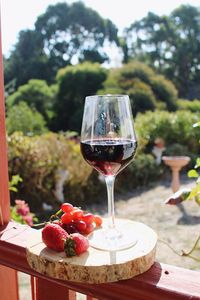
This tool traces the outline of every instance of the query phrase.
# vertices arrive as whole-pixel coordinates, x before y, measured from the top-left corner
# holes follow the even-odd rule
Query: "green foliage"
[[[196,100],[191,101],[184,99],[179,99],[177,102],[178,108],[181,110],[188,110],[195,113],[196,112],[200,112],[200,100],[194,99]]]
[[[11,134],[16,131],[20,131],[24,133],[25,135],[29,135],[40,134],[46,132],[47,130],[45,121],[42,115],[34,109],[32,109],[24,102],[20,102],[20,103],[9,108],[7,112],[6,122],[6,126],[8,134]]]
[[[157,74],[150,68],[146,65],[140,62],[133,62],[116,69],[110,71],[107,79],[104,84],[104,89],[97,92],[100,94],[110,93],[114,93],[129,94],[132,104],[133,114],[135,115],[139,112],[144,112],[148,110],[155,110],[156,108],[172,110],[176,109],[177,92],[173,84],[162,76]]]
[[[192,125],[198,121],[199,117],[198,113],[192,113],[188,111],[177,111],[176,113],[172,113],[161,111],[157,111],[155,112],[147,112],[144,114],[138,114],[136,118],[135,124],[135,128],[139,139],[139,145],[141,139],[144,148],[139,151],[147,151],[149,145],[153,145],[156,138],[159,137],[163,138],[166,143],[166,147],[178,143],[187,147],[188,151],[192,153],[197,154],[200,150],[198,142],[200,139],[200,134],[199,129],[193,129]]]
[[[47,203],[52,204],[56,208],[60,205],[54,193],[59,176],[59,170],[67,170],[69,175],[64,185],[64,190],[65,200],[69,201],[78,206],[87,207],[88,204],[96,202],[106,194],[105,183],[100,182],[98,173],[85,163],[80,152],[79,144],[70,139],[75,133],[67,133],[61,134],[51,133],[30,137],[16,132],[8,138],[9,175],[11,179],[13,175],[18,175],[24,180],[19,185],[14,197],[26,199],[34,211],[41,211],[42,203]],[[200,135],[199,128],[192,128],[192,124],[199,121],[199,115],[186,111],[179,111],[176,113],[172,113],[161,111],[155,111],[137,115],[135,124],[139,145],[135,161],[121,172],[117,178],[116,190],[121,191],[134,188],[143,185],[145,186],[158,179],[162,175],[162,171],[161,167],[157,165],[153,156],[150,153],[152,149],[148,145],[153,145],[156,138],[161,137],[166,141],[166,150],[170,151],[176,154],[198,154],[200,150],[198,140],[200,140]],[[198,160],[196,165],[200,166],[200,160]],[[13,199],[13,192],[11,194]]]
[[[55,107],[54,130],[70,130],[80,132],[81,123],[85,98],[86,96],[95,94],[98,89],[100,89],[107,75],[107,71],[98,64],[97,63],[93,64],[86,61],[85,63],[74,66],[67,66],[66,68],[60,69],[57,75],[58,89],[58,95]]]
[[[152,89],[157,99],[167,106],[166,107],[169,111],[173,111],[176,109],[177,105],[177,91],[175,87],[172,83],[171,81],[167,80],[164,76],[158,75],[151,77],[151,81]]]
[[[188,175],[189,178],[196,178],[196,185],[192,188],[190,193],[186,200],[189,200],[194,199],[199,206],[200,204],[200,175],[199,171],[200,167],[200,158],[199,156],[196,160],[196,163],[193,169],[189,170]],[[193,128],[200,128],[200,123],[198,122],[193,125]],[[200,140],[199,141],[200,143]]]
[[[134,117],[138,112],[144,112],[148,110],[155,110],[156,106],[156,99],[152,91],[151,87],[144,83],[139,80],[134,80],[133,84],[133,88],[130,88],[128,92],[131,102],[132,109]]]
[[[169,145],[164,153],[164,155],[171,156],[184,156],[189,155],[188,149],[187,146],[176,143],[175,143],[171,145]]]
[[[131,26],[124,31],[125,33],[124,38],[126,41],[128,52],[125,48],[124,56],[126,57],[126,61],[136,57],[142,61],[146,61],[160,72],[172,80],[178,89],[181,97],[192,98],[200,96],[199,91],[199,76],[200,72],[199,68],[200,60],[200,41],[198,38],[200,31],[200,15],[199,8],[189,5],[181,5],[169,15],[158,16],[150,11],[147,16],[138,21],[134,22]],[[195,89],[197,94],[195,97]],[[127,52],[129,57],[127,59]]]
[[[12,89],[16,90],[17,87],[23,84],[27,83],[28,80],[33,78],[44,79],[51,78],[51,71],[48,64],[48,59],[47,55],[43,52],[43,42],[41,34],[36,31],[32,30],[24,30],[20,31],[18,41],[15,46],[8,59],[4,60],[5,69],[4,70],[5,78],[5,82],[6,86],[12,85]]]
[[[9,174],[10,178],[14,175],[18,174],[23,180],[14,196],[19,198],[26,199],[32,209],[40,210],[43,202],[51,204],[54,206],[58,203],[54,193],[55,186],[58,179],[58,170],[67,170],[69,174],[67,185],[70,187],[71,193],[70,193],[67,187],[66,194],[68,199],[73,199],[73,193],[82,197],[82,186],[86,186],[85,191],[88,185],[87,181],[91,174],[92,170],[84,161],[80,153],[79,143],[77,144],[72,141],[66,139],[65,135],[50,133],[39,136],[28,137],[18,132],[16,132],[8,137],[8,148]],[[79,200],[77,198],[76,204]]]
[[[13,192],[17,192],[18,191],[17,186],[19,183],[23,181],[21,177],[18,175],[12,175],[11,181],[9,181],[9,190]]]
[[[135,188],[139,186],[146,186],[151,183],[159,179],[162,174],[163,170],[160,166],[157,165],[155,160],[153,156],[150,154],[138,154],[135,159],[133,163],[131,163],[128,167],[124,169],[122,173],[118,175],[117,179],[116,177],[117,182],[116,187],[119,191],[121,190],[130,189],[128,190]]]
[[[105,183],[99,180],[98,172],[94,171],[83,159],[80,150],[79,144],[67,139],[64,134],[60,134],[50,133],[35,137],[29,137],[25,136],[21,133],[15,133],[8,138],[9,174],[10,178],[17,173],[24,180],[18,186],[18,191],[14,193],[11,192],[11,199],[25,199],[30,206],[31,210],[40,214],[42,213],[42,204],[45,203],[51,204],[54,208],[58,208],[60,204],[54,193],[58,176],[58,170],[68,170],[68,177],[64,185],[64,192],[65,200],[71,202],[75,205],[85,208],[92,203],[96,203],[105,196],[106,200],[106,190]],[[161,170],[156,163],[152,155],[138,154],[135,161],[120,174],[117,179],[118,183],[115,187],[120,191],[137,187],[137,186],[146,185],[155,180],[161,175]]]
[[[6,85],[15,80],[16,88],[34,78],[43,79],[50,83],[54,81],[57,71],[61,68],[78,62],[89,61],[101,63],[109,59],[105,51],[104,46],[113,43],[118,45],[117,27],[109,20],[102,18],[97,12],[87,7],[81,2],[72,3],[70,6],[65,2],[48,6],[46,11],[38,17],[35,23],[35,28],[32,30],[24,30],[20,32],[18,40],[9,58],[5,60],[5,81]]]
[[[46,122],[50,122],[51,119],[53,115],[53,110],[52,110],[54,102],[55,102],[57,92],[57,88],[54,84],[52,87],[48,86],[46,82],[44,80],[32,79],[26,84],[21,86],[20,86],[16,92],[9,96],[6,100],[6,104],[8,108],[9,109],[13,107],[13,105],[19,104],[21,102],[26,102],[30,107],[35,109],[40,113],[42,114],[45,119]]]

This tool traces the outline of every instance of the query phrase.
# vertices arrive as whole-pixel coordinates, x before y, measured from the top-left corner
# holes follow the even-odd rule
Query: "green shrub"
[[[97,92],[99,94],[114,93],[129,94],[132,104],[133,114],[135,115],[139,112],[143,112],[149,110],[154,110],[155,108],[162,109],[166,109],[171,111],[176,109],[177,91],[173,84],[168,80],[164,76],[158,75],[149,67],[143,63],[134,61],[128,64],[124,65],[120,68],[110,70],[110,71],[106,80],[104,83],[104,88]]]
[[[75,66],[68,66],[65,68],[59,70],[57,75],[58,89],[58,97],[55,107],[54,130],[71,130],[75,131],[80,132],[81,127],[81,123],[84,105],[85,97],[87,96],[96,94],[97,90],[101,88],[104,81],[107,75],[107,71],[103,68],[97,63],[93,63],[85,62],[86,63],[79,64]]]
[[[188,110],[195,113],[196,112],[200,112],[200,100],[198,100],[196,99],[192,101],[183,99],[179,99],[177,102],[178,108],[181,110]]]
[[[133,88],[129,90],[129,97],[130,97],[133,114],[135,117],[136,113],[137,112],[144,112],[148,110],[155,110],[156,106],[156,99],[150,87],[146,84],[138,80],[135,80],[133,84]]]
[[[151,83],[152,89],[154,93],[156,98],[161,102],[166,105],[167,110],[172,111],[176,110],[177,106],[177,91],[173,83],[168,80],[163,76],[159,75],[157,75],[151,77]]]
[[[50,133],[39,136],[28,137],[18,132],[16,132],[8,138],[9,174],[10,178],[17,173],[23,180],[18,186],[18,190],[13,197],[20,199],[24,199],[30,206],[33,211],[40,211],[43,203],[47,203],[57,207],[59,203],[55,196],[54,192],[57,179],[58,179],[58,170],[62,169],[68,171],[69,175],[65,184],[65,198],[73,202],[77,205],[86,205],[90,201],[95,201],[94,197],[97,197],[101,189],[101,184],[96,183],[98,179],[97,176],[91,176],[92,168],[86,164],[81,155],[79,144],[69,140],[67,140],[65,136],[61,134]]]
[[[51,87],[47,85],[46,81],[37,79],[30,79],[27,84],[20,86],[17,91],[10,95],[6,100],[6,105],[8,109],[22,102],[25,102],[32,109],[34,109],[41,113],[47,123],[49,123],[53,115],[53,104],[54,104],[57,92],[57,88],[55,84]]]
[[[6,124],[7,131],[9,135],[16,131],[20,131],[25,135],[30,135],[41,134],[47,131],[47,129],[45,125],[46,123],[42,115],[37,111],[35,109],[31,109],[25,102],[21,102],[18,104],[13,106],[7,111]]]
[[[117,183],[116,185],[116,189],[120,191],[123,190],[132,189],[141,186],[146,186],[150,183],[156,181],[161,175],[163,171],[162,167],[157,165],[154,157],[150,154],[138,154],[140,155],[136,155],[136,157],[133,163],[132,163],[126,168],[123,171],[116,179]]]
[[[65,200],[71,202],[75,205],[85,208],[90,204],[97,202],[100,199],[107,199],[105,183],[100,181],[98,173],[91,168],[83,159],[80,150],[79,144],[72,141],[63,134],[48,133],[40,136],[26,136],[21,133],[16,132],[8,137],[9,173],[10,178],[17,174],[24,180],[18,184],[18,191],[14,194],[15,198],[26,200],[30,207],[34,212],[41,211],[42,203],[46,202],[57,208],[60,204],[56,198],[54,192],[60,169],[67,170],[69,175],[64,185],[64,192]],[[152,148],[148,146],[153,144],[156,138],[160,137],[164,139],[166,144],[166,153],[178,155],[187,155],[192,156],[199,153],[200,147],[198,142],[200,138],[199,128],[193,128],[191,125],[199,121],[199,114],[186,111],[179,111],[175,113],[161,111],[149,112],[142,114],[138,114],[136,118],[135,125],[139,145],[135,160],[117,176],[115,187],[116,191],[123,191],[141,186],[145,186],[161,177],[163,171],[162,167],[157,165],[155,160],[151,153]]]
[[[148,146],[153,145],[156,138],[159,137],[163,138],[165,142],[167,147],[175,143],[178,143],[186,146],[189,152],[196,154],[199,152],[200,148],[198,141],[200,140],[200,131],[197,129],[193,130],[192,125],[199,120],[199,113],[192,113],[188,111],[177,111],[176,113],[172,113],[161,111],[156,111],[154,112],[147,112],[144,114],[138,114],[136,118],[135,125],[136,132],[139,140],[139,145],[141,139],[143,147],[144,148],[140,148],[140,151],[148,151]]]

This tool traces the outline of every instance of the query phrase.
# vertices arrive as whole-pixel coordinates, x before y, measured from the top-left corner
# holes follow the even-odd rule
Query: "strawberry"
[[[62,227],[57,224],[49,223],[47,223],[43,229],[42,232],[42,239],[45,245],[49,248],[55,251],[59,252],[64,251],[64,247],[65,241],[68,236],[68,234]]]
[[[67,238],[65,242],[64,250],[67,256],[69,257],[79,255],[83,253],[87,250],[89,246],[89,242],[87,238],[82,235],[78,233],[73,233],[75,234],[70,234]]]

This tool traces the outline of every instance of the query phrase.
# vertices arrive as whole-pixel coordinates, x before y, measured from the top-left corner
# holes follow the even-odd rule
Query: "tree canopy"
[[[43,80],[36,79],[32,79],[27,82],[28,83],[19,87],[16,92],[9,96],[6,101],[6,105],[8,109],[14,105],[16,105],[20,103],[21,102],[25,102],[28,106],[42,114],[48,124],[50,121],[53,115],[53,107],[55,100],[57,91],[56,88],[48,86],[46,82]]]
[[[141,59],[149,63],[172,80],[173,80],[179,90],[180,96],[185,97],[193,98],[196,96],[200,96],[200,92],[198,88],[200,81],[200,13],[199,9],[190,5],[183,5],[176,9],[168,16],[159,16],[151,12],[145,17],[138,21],[133,23],[126,31],[125,37],[128,47],[128,53],[129,59],[132,57]],[[194,95],[196,91],[199,95]]]
[[[130,97],[132,105],[133,113],[135,115],[139,112],[143,112],[147,110],[154,110],[157,108],[164,108],[170,111],[176,110],[177,91],[173,84],[163,76],[156,74],[153,69],[152,69],[143,63],[139,62],[133,62],[124,65],[120,68],[111,70],[104,84],[104,88],[97,93],[115,93],[128,94]]]
[[[55,78],[57,71],[61,68],[73,63],[82,62],[86,60],[101,63],[109,59],[103,47],[107,44],[112,43],[118,44],[117,28],[111,21],[103,18],[95,11],[87,7],[81,2],[76,2],[70,5],[64,2],[51,5],[47,8],[46,12],[38,17],[35,23],[35,29],[31,30],[24,30],[20,32],[18,41],[9,58],[5,62],[5,84],[14,81],[17,87],[22,84],[27,83],[28,80],[33,78],[44,79],[51,83]]]
[[[57,75],[58,93],[57,100],[55,104],[55,116],[53,124],[55,125],[53,127],[55,131],[61,130],[74,130],[80,133],[82,116],[83,112],[84,102],[86,96],[96,94],[97,90],[101,88],[103,83],[105,80],[108,72],[97,63],[86,62],[75,66],[68,66],[62,69],[60,69]]]
[[[7,112],[6,123],[7,132],[9,135],[17,131],[23,132],[24,135],[28,135],[41,134],[47,131],[46,125],[45,121],[43,117],[37,110],[33,109],[30,108],[27,104],[27,103],[22,101],[18,104],[14,106],[9,108]]]
[[[126,28],[122,37],[118,37],[118,29],[110,20],[102,18],[97,12],[87,7],[81,2],[75,2],[70,5],[64,2],[48,6],[47,10],[37,18],[34,29],[21,31],[17,42],[9,58],[4,60],[5,70],[5,82],[8,93],[13,91],[19,86],[26,83],[32,78],[43,79],[50,83],[54,82],[58,70],[68,65],[86,61],[102,63],[108,60],[105,47],[113,43],[123,51],[125,64],[133,59],[145,62],[173,81],[179,92],[179,97],[192,99],[200,97],[200,9],[190,5],[183,5],[174,10],[171,14],[167,15],[159,16],[154,13],[149,12],[147,16],[138,21],[134,22],[130,27]]]

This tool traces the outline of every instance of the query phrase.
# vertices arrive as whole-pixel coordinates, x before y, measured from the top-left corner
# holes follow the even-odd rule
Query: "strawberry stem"
[[[54,220],[59,218],[59,216],[63,213],[61,209],[59,210],[54,214],[50,216],[49,221],[50,223],[54,221]],[[40,223],[32,225],[32,228],[37,228],[39,229],[45,226],[48,222],[45,221],[45,222]]]
[[[59,210],[54,214],[52,215],[51,216],[49,220],[50,222],[54,220],[55,218],[56,220],[58,216],[59,217],[63,212],[61,209]]]
[[[40,228],[44,227],[47,223],[48,222],[45,222],[41,223],[35,224],[30,227],[34,228]]]

